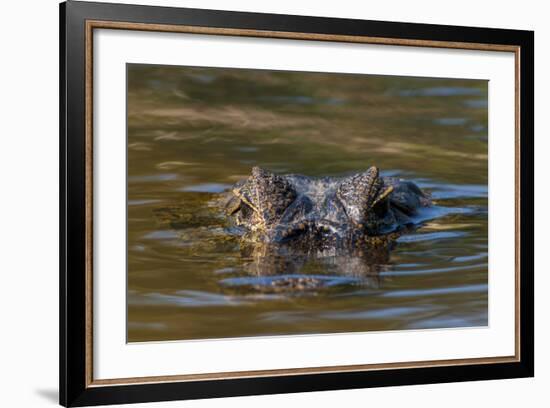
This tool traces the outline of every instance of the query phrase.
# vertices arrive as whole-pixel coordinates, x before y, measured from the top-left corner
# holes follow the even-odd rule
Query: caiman
[[[307,252],[331,249],[349,249],[370,246],[386,245],[414,224],[414,217],[420,209],[432,205],[429,195],[412,182],[394,177],[381,177],[377,167],[371,167],[365,171],[345,177],[327,177],[315,178],[297,174],[279,175],[258,167],[253,167],[251,176],[235,185],[231,190],[226,206],[228,214],[232,216],[236,225],[245,229],[244,239],[250,242],[287,246]]]
[[[243,268],[249,276],[224,279],[220,283],[238,290],[258,290],[264,292],[301,292],[354,283],[377,285],[379,274],[389,265],[390,253],[398,237],[414,229],[422,217],[416,217],[421,209],[432,205],[429,195],[412,182],[395,177],[381,177],[377,167],[370,167],[366,171],[344,177],[310,177],[296,174],[280,175],[255,166],[250,176],[236,184],[213,201],[210,208],[216,211],[222,205],[230,222],[222,227],[228,238],[238,237]],[[175,229],[205,224],[200,214],[181,214],[181,208],[159,209],[157,216],[168,219]],[[311,264],[318,265],[314,269],[319,272],[319,265],[324,272],[312,274],[307,272]]]

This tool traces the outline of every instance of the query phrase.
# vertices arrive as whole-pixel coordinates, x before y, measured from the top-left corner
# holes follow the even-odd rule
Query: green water
[[[487,224],[487,81],[287,72],[136,65],[128,65],[128,341],[147,341],[294,334],[482,326],[488,323]],[[431,193],[436,206],[418,230],[401,238],[388,257],[368,266],[374,272],[342,280],[348,270],[364,267],[361,259],[343,256],[308,261],[296,274],[330,276],[338,284],[329,289],[291,292],[262,290],[270,259],[247,253],[214,203],[215,197],[238,180],[247,177],[255,164],[279,173],[299,173],[311,176],[342,176],[377,165],[384,175],[395,175],[410,179]],[[281,259],[279,265],[292,264],[293,259]],[[284,266],[275,273],[285,274]]]

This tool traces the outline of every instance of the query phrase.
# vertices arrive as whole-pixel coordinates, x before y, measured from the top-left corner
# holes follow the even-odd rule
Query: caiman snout
[[[266,241],[276,243],[281,243],[293,241],[308,241],[317,242],[325,240],[336,239],[342,238],[344,231],[342,231],[342,226],[339,226],[328,220],[306,220],[298,223],[279,225],[266,233]]]

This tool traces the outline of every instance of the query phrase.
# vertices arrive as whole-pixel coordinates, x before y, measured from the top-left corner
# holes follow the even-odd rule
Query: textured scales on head
[[[257,206],[261,216],[267,224],[279,221],[287,207],[296,199],[297,193],[286,179],[280,176],[258,167],[252,168],[252,175],[251,179],[256,195]],[[270,197],[271,199],[266,200],[265,197]]]
[[[337,190],[337,195],[344,207],[348,216],[357,224],[363,224],[368,221],[369,211],[377,205],[381,205],[393,190],[392,186],[384,186],[382,179],[379,176],[379,171],[377,167],[372,166],[366,171],[347,178],[343,180]]]
[[[255,212],[262,224],[271,224],[279,221],[286,208],[296,199],[297,194],[289,182],[284,178],[259,167],[252,168],[252,174],[244,185],[233,190],[238,197]]]
[[[298,174],[278,175],[255,166],[250,177],[236,184],[226,206],[229,214],[234,217],[235,223],[247,229],[246,238],[254,241],[283,243],[291,242],[296,246],[300,245],[318,248],[325,248],[363,242],[368,238],[391,238],[389,234],[411,223],[410,216],[414,215],[417,208],[430,205],[430,201],[414,183],[390,177],[381,177],[376,167],[371,167],[366,171],[344,178],[327,177],[321,178],[312,178]]]

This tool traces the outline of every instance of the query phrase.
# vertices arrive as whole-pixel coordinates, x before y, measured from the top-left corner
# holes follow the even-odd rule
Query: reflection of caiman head
[[[249,241],[271,244],[285,244],[297,249],[301,248],[307,251],[334,248],[362,247],[366,245],[380,245],[394,237],[398,232],[411,223],[411,218],[420,206],[430,206],[430,199],[413,183],[390,177],[380,177],[377,167],[370,167],[367,171],[343,178],[326,177],[322,178],[312,178],[300,175],[277,175],[255,166],[249,178],[236,184],[232,190],[227,206],[227,211],[234,219],[235,223],[246,231],[244,237]]]
[[[307,263],[314,262],[323,266],[326,272],[333,272],[344,275],[360,276],[372,272],[380,272],[380,265],[386,265],[389,261],[391,245],[372,246],[351,248],[329,248],[306,252],[302,251],[295,251],[291,245],[275,245],[266,243],[250,242],[244,241],[240,247],[242,257],[251,261],[249,271],[256,275],[273,275],[283,273],[299,273]],[[355,265],[350,268],[350,264]]]

